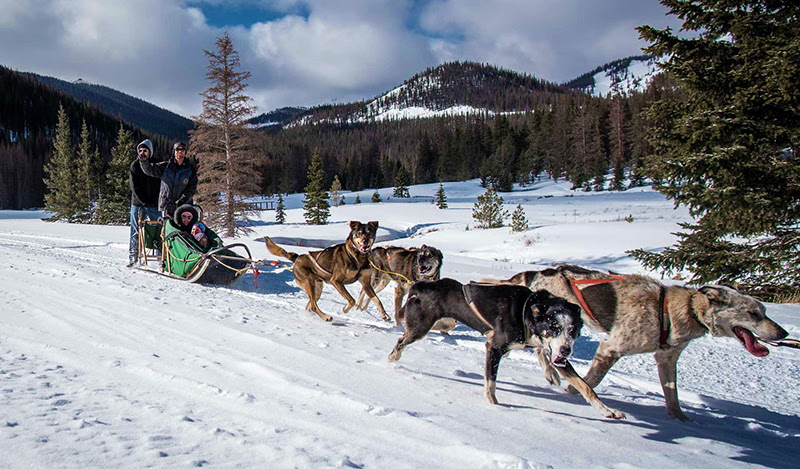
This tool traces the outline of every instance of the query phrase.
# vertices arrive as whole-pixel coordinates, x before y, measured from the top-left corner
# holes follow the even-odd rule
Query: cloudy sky
[[[446,61],[466,60],[490,63],[557,82],[564,82],[607,62],[640,53],[643,44],[634,28],[643,24],[678,27],[680,23],[656,0],[183,0],[0,0],[0,65],[68,80],[79,78],[118,89],[188,117],[201,111],[200,93],[209,86],[205,79],[207,61],[202,50],[214,48],[214,40],[228,30],[241,59],[242,68],[252,73],[247,91],[255,100],[260,112],[293,105],[305,106],[368,99],[393,88],[416,73]]]

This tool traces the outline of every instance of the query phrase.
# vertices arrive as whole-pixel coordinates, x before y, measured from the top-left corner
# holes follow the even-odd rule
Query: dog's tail
[[[265,237],[265,241],[268,251],[272,254],[276,256],[283,257],[291,261],[291,262],[295,262],[299,255],[295,253],[289,252],[280,247],[272,241],[269,237]]]
[[[521,272],[507,279],[496,279],[486,278],[478,280],[481,283],[485,283],[495,285],[519,285],[526,286],[525,279],[525,272]]]

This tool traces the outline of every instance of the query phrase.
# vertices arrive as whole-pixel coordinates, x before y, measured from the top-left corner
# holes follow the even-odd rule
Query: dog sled
[[[205,241],[202,243],[191,234],[190,227],[201,220],[201,212],[195,206],[183,205],[176,210],[174,219],[166,218],[159,221],[142,221],[139,225],[139,268],[191,283],[218,285],[231,285],[241,278],[253,264],[252,257],[247,246],[240,243],[224,245],[220,237],[211,229],[204,227]],[[191,223],[187,226],[180,218],[185,213],[191,214]]]

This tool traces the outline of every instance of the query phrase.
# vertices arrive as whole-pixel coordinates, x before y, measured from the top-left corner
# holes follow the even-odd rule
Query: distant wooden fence
[[[275,201],[260,201],[256,202],[252,202],[251,205],[254,210],[260,211],[264,211],[275,210]]]

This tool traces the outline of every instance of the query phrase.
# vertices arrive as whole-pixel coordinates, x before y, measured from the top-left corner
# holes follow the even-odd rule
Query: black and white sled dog
[[[583,395],[585,399],[605,417],[618,419],[625,418],[625,414],[604,404],[591,387],[584,382],[568,361],[574,342],[580,334],[582,323],[580,307],[543,290],[534,292],[525,287],[513,285],[462,284],[452,279],[446,278],[435,281],[421,281],[413,284],[406,302],[398,313],[398,318],[404,325],[405,331],[388,357],[391,362],[399,360],[405,347],[424,337],[437,321],[444,318],[452,318],[484,334],[487,338],[484,395],[491,404],[498,404],[495,394],[497,373],[501,358],[512,349],[533,348],[549,382],[554,385],[560,383],[558,373]]]

